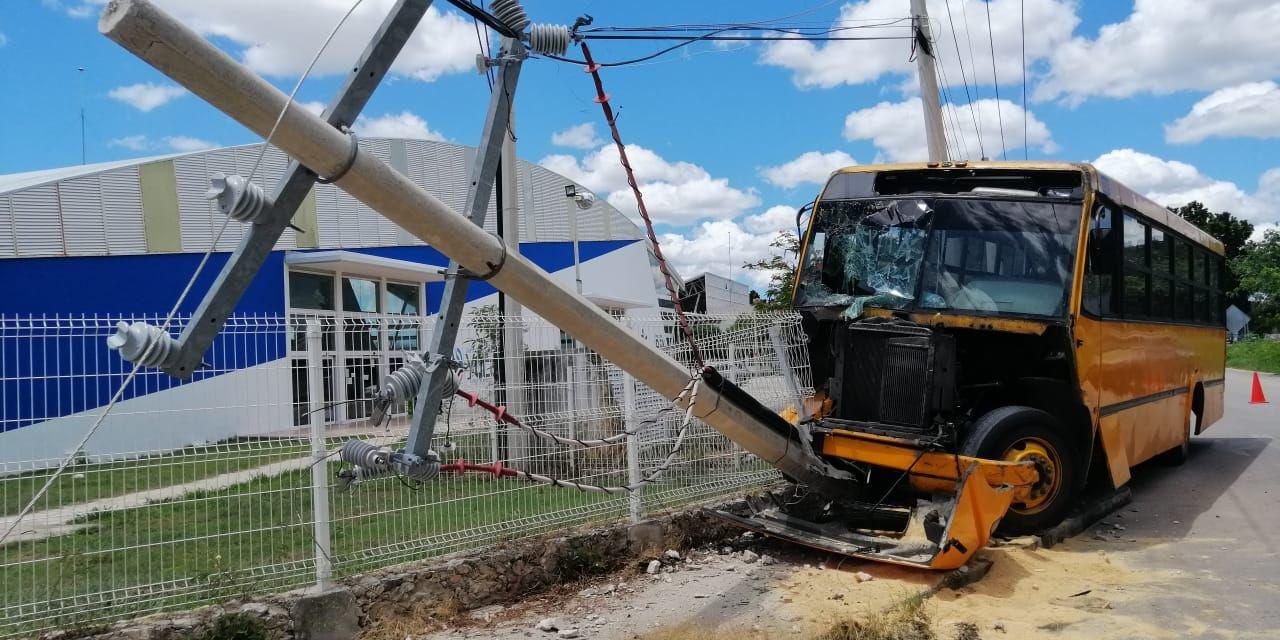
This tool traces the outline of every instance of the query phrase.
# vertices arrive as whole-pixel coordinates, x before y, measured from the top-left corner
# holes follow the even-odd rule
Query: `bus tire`
[[[1007,406],[990,411],[972,423],[969,434],[961,447],[960,454],[984,459],[1017,461],[1032,460],[1041,474],[1041,481],[1011,505],[999,527],[999,532],[1011,535],[1031,534],[1059,523],[1074,504],[1081,467],[1078,454],[1072,445],[1061,422],[1043,410],[1022,406]]]

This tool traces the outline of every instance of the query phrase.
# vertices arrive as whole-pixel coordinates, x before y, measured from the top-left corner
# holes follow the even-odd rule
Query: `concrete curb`
[[[1093,524],[1113,511],[1128,504],[1132,501],[1132,490],[1126,485],[1112,493],[1090,500],[1079,507],[1057,525],[1039,534],[1040,544],[1042,548],[1050,548],[1084,531]]]

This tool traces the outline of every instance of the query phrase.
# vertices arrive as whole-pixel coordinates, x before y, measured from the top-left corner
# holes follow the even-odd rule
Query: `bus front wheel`
[[[1008,512],[1001,522],[1000,532],[1012,535],[1029,534],[1057,524],[1063,519],[1073,504],[1080,467],[1078,455],[1067,438],[1064,428],[1056,418],[1041,410],[1022,406],[1009,406],[996,409],[982,416],[971,425],[970,432],[961,448],[962,455],[988,459],[1034,463],[1040,477],[1032,487],[1019,489]]]

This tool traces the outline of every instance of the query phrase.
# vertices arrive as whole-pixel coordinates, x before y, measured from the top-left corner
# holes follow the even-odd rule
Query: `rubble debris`
[[[860,571],[853,574],[857,582],[860,583],[872,581],[875,579],[873,575]]]
[[[646,568],[646,573],[650,575],[654,575],[658,573],[661,566],[660,561],[655,559],[649,562]]]
[[[673,549],[667,549],[664,554],[664,558],[669,560],[676,561],[681,560],[681,556],[679,552]]]
[[[744,550],[742,553],[742,558],[743,562],[750,564],[755,562],[760,559],[760,556],[756,553],[750,550]]]
[[[535,626],[537,630],[545,632],[551,632],[558,631],[558,622],[553,618],[544,618],[538,622]]]

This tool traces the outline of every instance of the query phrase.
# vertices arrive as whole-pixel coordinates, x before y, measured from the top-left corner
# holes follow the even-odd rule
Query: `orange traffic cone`
[[[1260,381],[1259,374],[1255,371],[1253,378],[1252,389],[1250,403],[1253,404],[1263,404],[1268,403],[1263,392]]]

